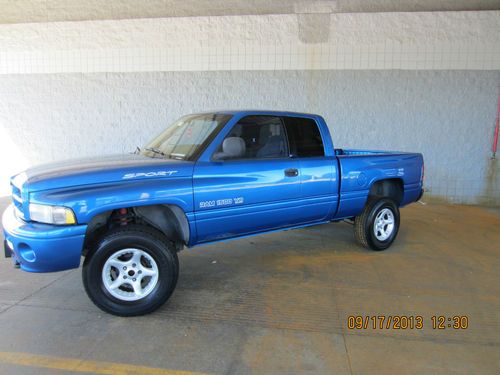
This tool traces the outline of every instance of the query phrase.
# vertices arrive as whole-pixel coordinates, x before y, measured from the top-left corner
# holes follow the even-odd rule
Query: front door
[[[278,116],[245,116],[235,125],[224,139],[209,161],[200,161],[196,164],[193,177],[195,210],[198,242],[204,242],[244,235],[266,230],[276,229],[296,225],[301,222],[301,208],[300,167],[298,159],[290,158],[283,122]]]

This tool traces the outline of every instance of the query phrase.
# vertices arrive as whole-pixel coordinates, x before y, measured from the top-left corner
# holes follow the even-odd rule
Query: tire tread
[[[359,244],[366,248],[370,249],[370,245],[368,244],[368,240],[366,234],[366,228],[365,230],[367,218],[370,213],[372,204],[373,205],[372,201],[369,201],[365,206],[361,214],[355,217],[354,224],[354,232],[355,238]]]

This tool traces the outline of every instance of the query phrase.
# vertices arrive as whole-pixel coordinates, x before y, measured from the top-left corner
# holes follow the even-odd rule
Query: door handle
[[[287,177],[295,177],[299,175],[298,169],[292,168],[288,168],[290,169],[286,169],[284,172]]]

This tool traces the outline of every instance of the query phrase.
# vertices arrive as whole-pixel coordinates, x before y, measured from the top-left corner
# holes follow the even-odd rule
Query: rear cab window
[[[290,155],[301,158],[310,157],[320,157],[325,156],[324,146],[318,125],[314,119],[297,117],[283,117],[283,120],[288,138],[289,143]]]

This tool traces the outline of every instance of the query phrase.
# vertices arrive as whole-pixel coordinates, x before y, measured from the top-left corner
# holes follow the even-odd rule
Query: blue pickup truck
[[[102,310],[120,316],[142,315],[154,311],[170,297],[177,283],[179,268],[177,253],[183,248],[272,231],[302,227],[346,219],[353,223],[355,239],[362,245],[375,251],[389,248],[397,235],[400,223],[399,207],[419,200],[423,191],[423,156],[416,153],[334,149],[327,124],[320,115],[270,111],[221,111],[184,116],[144,147],[131,154],[72,160],[37,166],[11,178],[12,203],[3,214],[5,255],[23,270],[33,272],[51,272],[78,268],[83,257],[83,284],[90,299]]]

